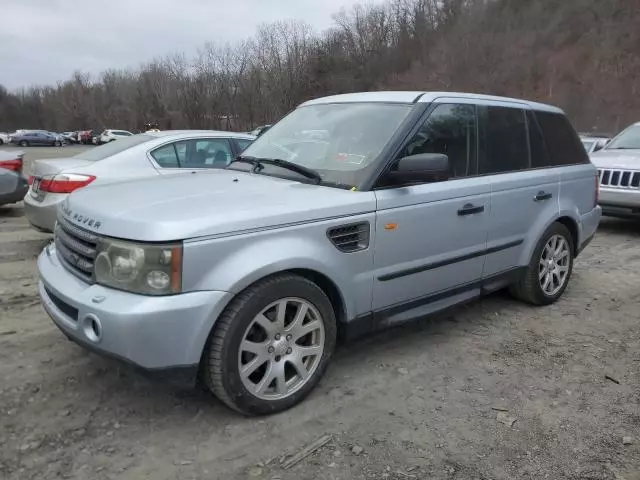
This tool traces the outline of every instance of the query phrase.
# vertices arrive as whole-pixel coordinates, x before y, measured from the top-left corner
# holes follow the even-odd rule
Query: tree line
[[[360,91],[401,89],[463,91],[512,96],[555,104],[565,109],[578,129],[615,132],[631,122],[640,120],[640,32],[640,2],[623,0],[457,0],[390,0],[382,4],[363,4],[334,14],[332,28],[318,34],[302,22],[279,22],[259,27],[253,37],[234,45],[207,43],[194,56],[170,55],[142,65],[136,70],[110,70],[94,77],[78,71],[70,79],[53,86],[30,86],[11,92],[0,85],[0,131],[21,128],[41,128],[57,131],[110,128],[137,130],[146,122],[157,121],[162,129],[205,128],[242,131],[264,123],[272,123],[307,99],[332,94]]]

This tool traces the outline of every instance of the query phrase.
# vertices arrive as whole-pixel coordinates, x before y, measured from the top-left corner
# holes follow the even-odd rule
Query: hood
[[[594,165],[599,168],[621,169],[636,170],[640,170],[640,149],[627,150],[621,149],[603,149],[590,155],[591,160]]]
[[[180,174],[85,188],[70,194],[60,208],[60,213],[77,225],[108,236],[141,241],[170,241],[274,227],[375,211],[375,194],[371,192],[356,192],[328,187],[312,185],[256,174],[225,170],[213,170],[205,172]]]
[[[84,160],[77,158],[56,158],[54,159],[47,159],[35,160],[32,164],[29,174],[35,176],[41,177],[47,175],[53,175],[58,173],[65,169],[82,167],[96,162]]]

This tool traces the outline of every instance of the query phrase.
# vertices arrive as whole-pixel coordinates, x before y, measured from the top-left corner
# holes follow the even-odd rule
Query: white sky
[[[0,83],[10,89],[36,84],[45,85],[68,79],[75,69],[94,74],[110,68],[135,68],[141,63],[166,54],[181,53],[192,55],[207,42],[221,43],[238,41],[253,36],[258,25],[280,20],[297,19],[309,24],[319,32],[332,24],[331,15],[343,8],[350,9],[358,0],[91,0],[0,0]]]

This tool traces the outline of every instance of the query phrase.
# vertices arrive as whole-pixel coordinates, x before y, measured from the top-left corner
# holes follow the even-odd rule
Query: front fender
[[[261,279],[280,272],[301,269],[310,270],[323,275],[333,282],[342,296],[347,320],[371,309],[373,255],[371,246],[366,250],[348,254],[340,252],[326,237],[326,225],[299,230],[295,228],[288,232],[280,231],[213,240],[196,246],[185,244],[184,267],[185,276],[182,281],[188,289],[226,291],[236,294]]]

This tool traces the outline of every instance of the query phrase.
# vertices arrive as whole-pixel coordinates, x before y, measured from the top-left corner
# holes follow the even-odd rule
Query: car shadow
[[[600,230],[613,234],[640,236],[640,220],[612,218],[610,217],[604,217],[601,221],[598,228]]]
[[[0,219],[5,218],[16,218],[24,216],[24,209],[22,205],[12,204],[0,206]]]

